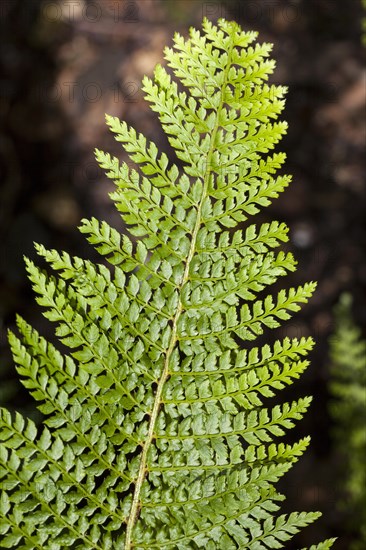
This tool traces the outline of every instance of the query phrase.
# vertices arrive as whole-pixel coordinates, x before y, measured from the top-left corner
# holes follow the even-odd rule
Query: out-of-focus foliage
[[[352,544],[352,550],[360,550],[366,547],[366,470],[365,466],[366,448],[366,340],[362,339],[361,331],[354,321],[352,314],[352,299],[349,294],[343,293],[335,309],[335,330],[330,343],[330,347],[332,378],[330,386],[333,397],[330,408],[332,417],[336,423],[334,433],[335,438],[342,460],[342,473],[341,477],[344,481],[345,498],[341,502],[342,507],[346,507],[350,515],[350,522],[352,529],[360,530],[360,539]]]

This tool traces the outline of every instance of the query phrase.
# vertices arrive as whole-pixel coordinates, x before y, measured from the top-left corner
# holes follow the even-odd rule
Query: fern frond
[[[217,26],[204,19],[202,32],[191,28],[188,40],[176,33],[173,47],[165,50],[167,68],[157,65],[153,78],[144,77],[143,88],[152,110],[156,112],[177,158],[172,160],[132,127],[112,116],[106,121],[132,162],[123,162],[98,149],[95,158],[117,186],[111,196],[126,226],[137,242],[97,219],[82,220],[80,230],[110,266],[36,246],[36,250],[53,272],[51,276],[26,258],[26,269],[44,316],[55,325],[56,336],[69,352],[62,353],[18,316],[18,335],[9,332],[9,340],[19,376],[46,418],[41,429],[18,413],[13,417],[3,408],[0,415],[1,545],[5,548],[60,550],[66,548],[98,550],[193,549],[221,550],[282,548],[298,531],[319,517],[319,512],[278,513],[284,498],[274,486],[307,449],[309,437],[290,445],[279,440],[303,416],[312,401],[310,397],[266,406],[266,400],[300,377],[309,364],[306,357],[313,346],[312,338],[290,339],[254,346],[259,336],[287,321],[311,296],[317,286],[313,282],[272,295],[269,287],[297,267],[292,254],[274,250],[289,239],[286,224],[275,221],[237,227],[271,203],[288,185],[292,177],[278,174],[286,155],[272,151],[288,128],[278,117],[283,110],[286,88],[265,83],[275,64],[270,56],[271,44],[255,44],[256,32],[243,32],[237,23],[220,20]],[[316,548],[330,548],[332,541],[326,541]]]

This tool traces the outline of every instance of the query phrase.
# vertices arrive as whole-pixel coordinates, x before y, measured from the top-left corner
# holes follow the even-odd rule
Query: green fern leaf
[[[321,515],[315,511],[277,515],[284,497],[276,491],[275,484],[296,462],[309,444],[309,437],[291,445],[277,441],[306,413],[311,397],[265,407],[265,401],[298,378],[308,366],[307,355],[313,346],[312,338],[288,338],[258,347],[252,345],[258,336],[288,320],[313,294],[315,282],[272,295],[267,288],[297,267],[292,254],[273,251],[288,238],[286,224],[276,222],[238,226],[267,206],[290,184],[290,175],[276,176],[286,156],[272,151],[288,128],[278,117],[284,107],[285,87],[265,84],[276,63],[269,58],[271,44],[254,44],[257,35],[222,19],[216,26],[204,19],[202,32],[192,29],[188,40],[176,33],[173,48],[164,50],[168,68],[158,65],[152,79],[145,77],[142,86],[152,110],[156,112],[177,158],[174,163],[151,141],[119,119],[107,116],[107,123],[136,168],[96,149],[96,159],[116,185],[112,198],[134,240],[96,219],[83,220],[80,230],[107,261],[110,267],[36,245],[36,249],[53,270],[51,276],[26,258],[28,276],[46,318],[55,324],[56,337],[70,350],[63,354],[18,316],[16,334],[9,332],[9,340],[18,374],[46,417],[40,429],[30,420],[0,409],[1,547],[6,548],[59,550],[65,548],[100,550],[184,549],[203,548],[214,550],[282,548],[293,535]],[[330,548],[332,540],[315,548]]]

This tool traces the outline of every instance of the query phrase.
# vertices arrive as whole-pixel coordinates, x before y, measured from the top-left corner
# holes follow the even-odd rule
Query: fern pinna
[[[204,549],[215,550],[280,548],[301,528],[317,518],[319,513],[276,514],[284,497],[273,487],[306,449],[308,437],[292,445],[274,442],[306,412],[310,398],[265,408],[263,400],[297,379],[307,366],[306,355],[313,346],[312,338],[286,339],[256,348],[252,342],[267,329],[278,327],[307,301],[316,286],[312,283],[271,296],[265,289],[296,266],[292,254],[272,251],[288,238],[285,224],[274,222],[234,229],[267,205],[289,184],[290,176],[274,176],[285,160],[284,153],[267,154],[287,131],[285,122],[274,122],[283,108],[286,88],[263,83],[274,68],[270,44],[254,44],[256,32],[243,32],[237,24],[220,19],[217,27],[204,19],[202,33],[192,28],[188,40],[176,33],[173,48],[164,52],[175,79],[159,64],[152,79],[143,79],[143,89],[179,160],[176,165],[150,141],[118,118],[107,117],[108,124],[137,168],[97,150],[97,160],[118,187],[111,196],[136,242],[97,219],[83,220],[80,230],[114,268],[36,246],[38,252],[58,274],[50,276],[26,259],[28,274],[46,318],[57,324],[56,334],[71,353],[62,354],[23,320],[18,317],[19,338],[10,332],[10,343],[20,377],[37,401],[46,419],[39,430],[31,420],[1,409],[1,544],[3,548],[34,549]],[[329,539],[315,548],[327,549],[333,544]]]

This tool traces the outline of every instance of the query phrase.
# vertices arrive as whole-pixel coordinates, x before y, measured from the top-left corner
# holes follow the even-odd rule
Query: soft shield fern
[[[309,445],[308,437],[292,445],[276,442],[308,409],[310,397],[266,408],[265,401],[298,378],[307,366],[306,356],[313,346],[312,338],[290,339],[255,347],[255,339],[266,330],[278,327],[304,304],[315,290],[314,282],[272,295],[266,289],[296,266],[292,254],[273,251],[288,238],[286,225],[275,221],[257,226],[246,221],[269,204],[289,184],[290,176],[275,176],[285,159],[284,153],[269,154],[287,130],[285,122],[275,122],[284,106],[285,87],[264,84],[274,67],[269,44],[254,44],[256,32],[243,32],[237,24],[220,19],[217,27],[204,19],[202,32],[192,29],[188,40],[176,34],[173,48],[164,52],[171,73],[158,64],[153,79],[145,78],[142,86],[152,109],[156,111],[178,161],[174,164],[149,140],[122,121],[108,116],[108,124],[137,168],[97,150],[97,160],[118,186],[112,197],[134,240],[96,219],[83,220],[80,229],[112,268],[37,245],[37,250],[56,273],[51,276],[26,259],[28,274],[46,317],[56,325],[56,335],[71,352],[63,354],[19,317],[19,335],[9,334],[10,343],[19,375],[46,417],[40,429],[30,420],[1,409],[0,477],[2,485],[1,508],[1,544],[3,548],[124,550],[204,548],[214,550],[281,548],[301,528],[315,520],[320,513],[296,512],[286,515],[277,513],[283,497],[274,487]],[[329,549],[333,541],[329,540],[311,548]]]

